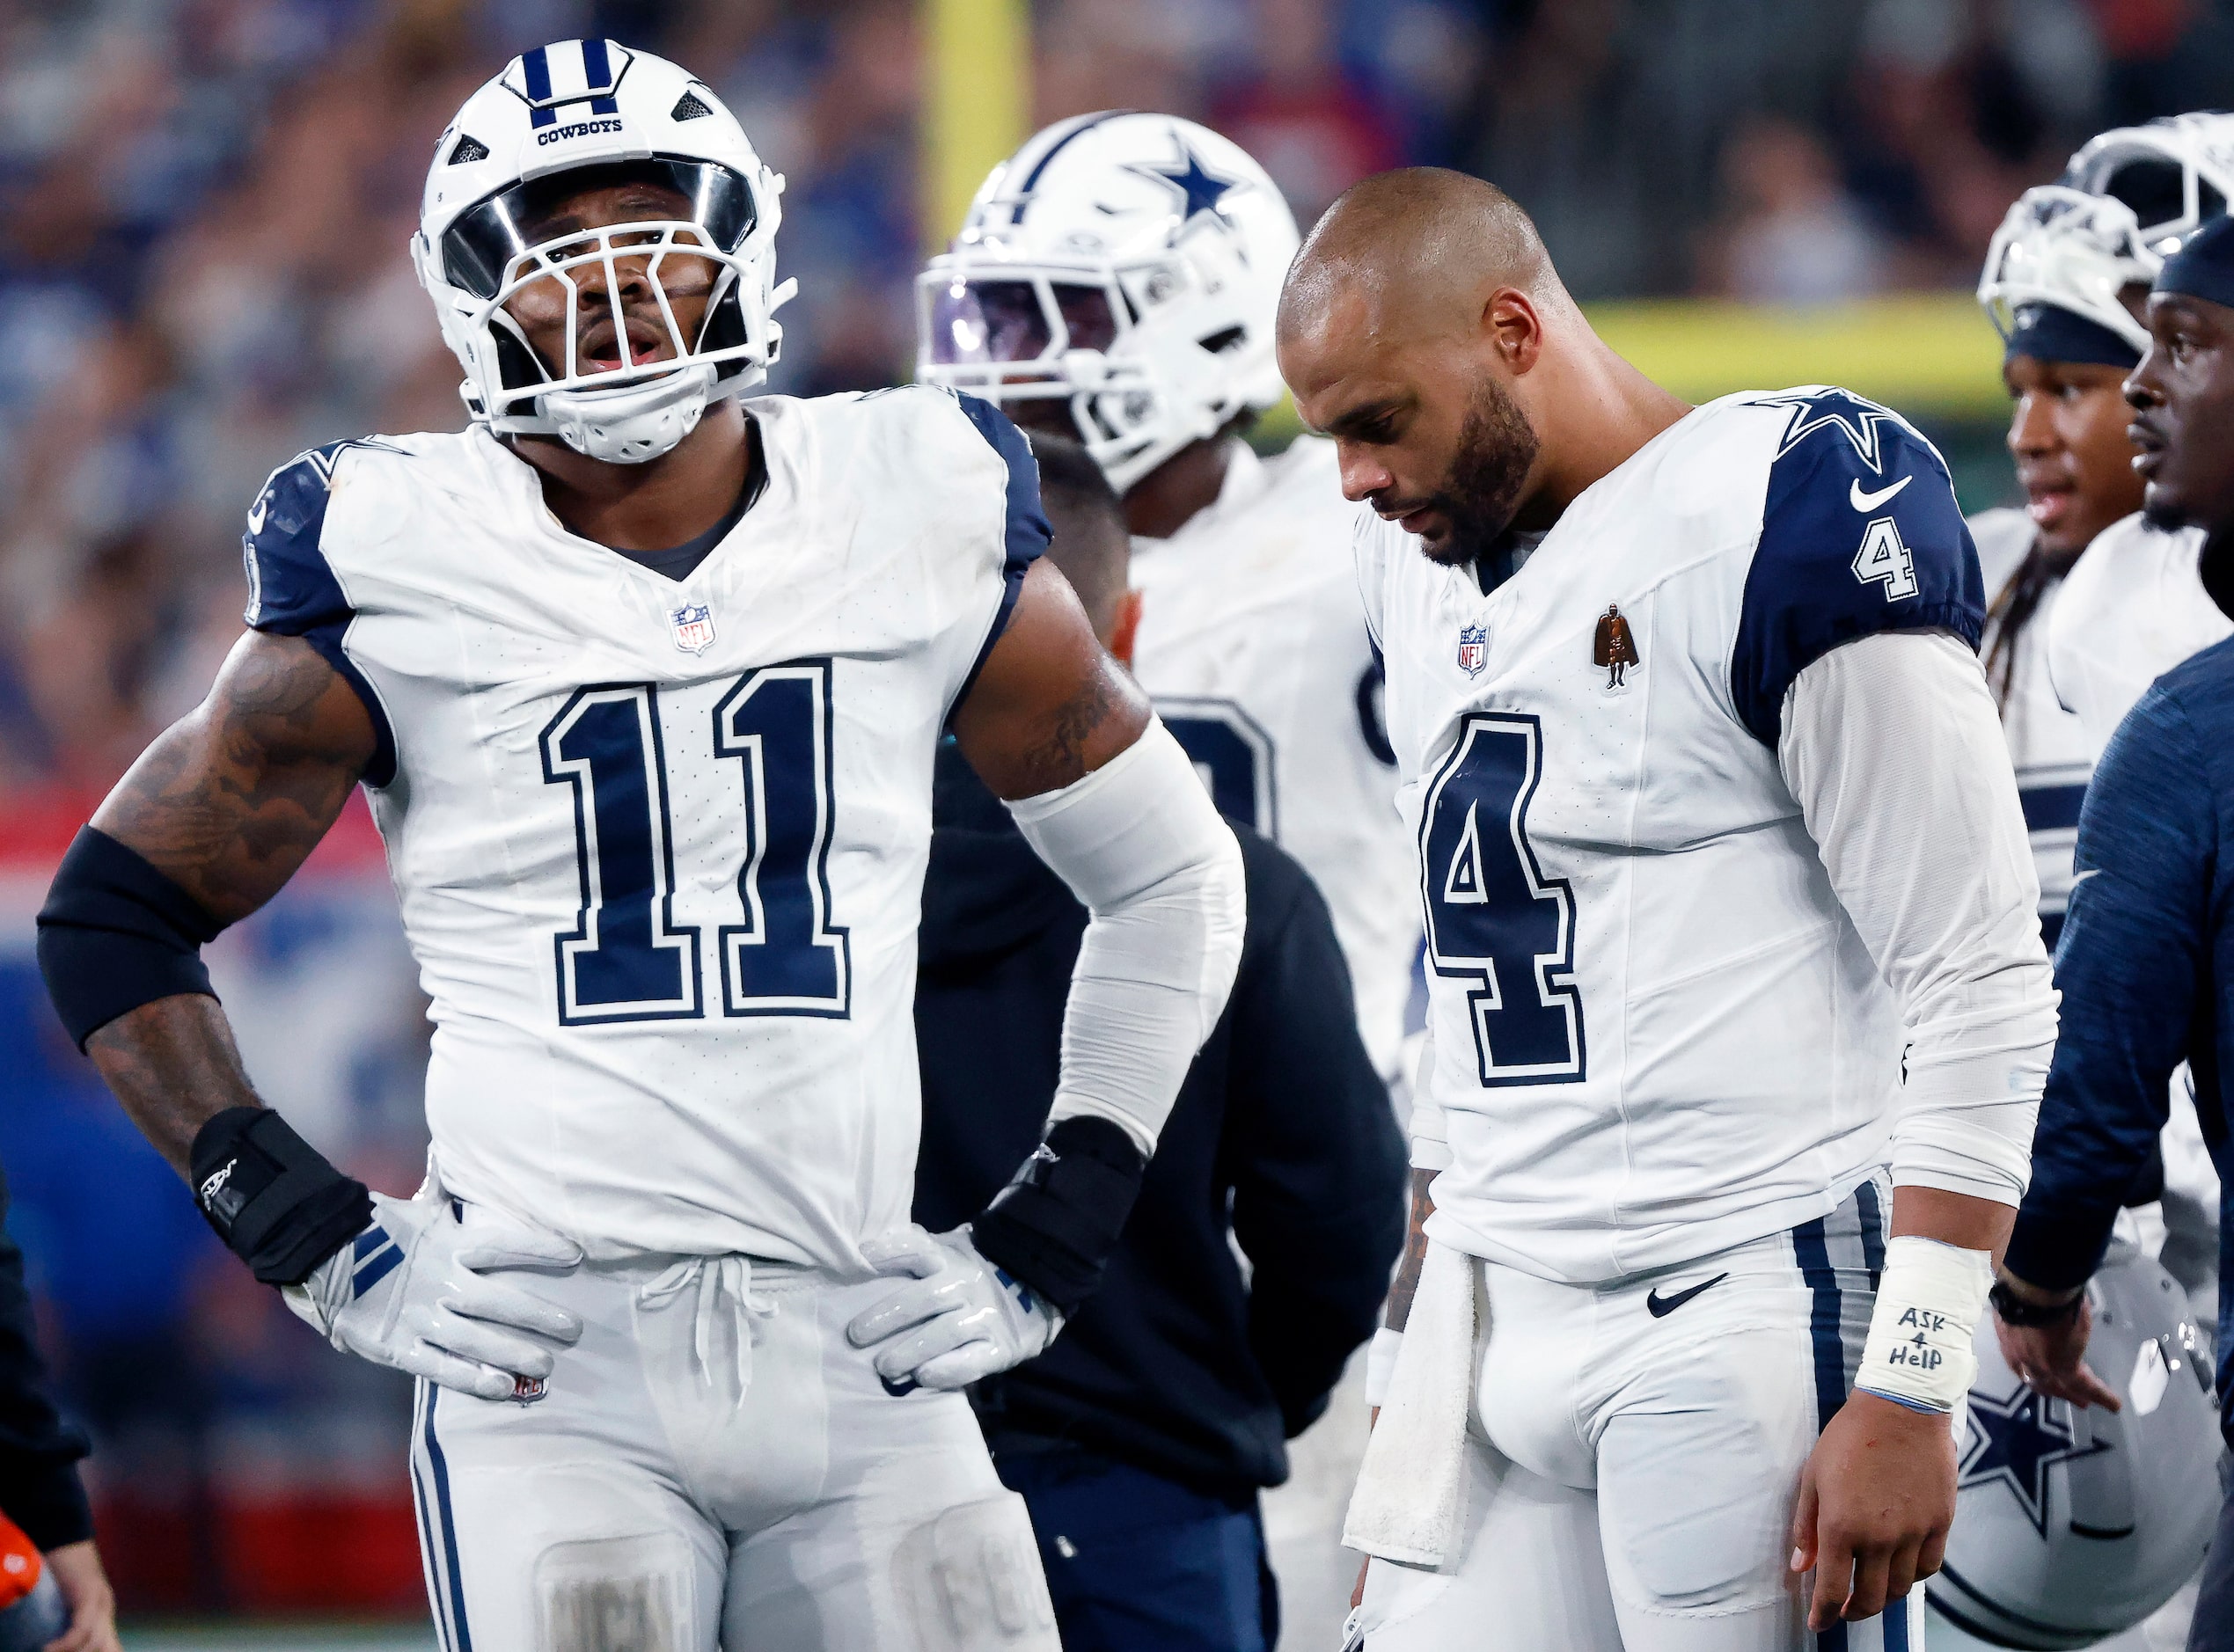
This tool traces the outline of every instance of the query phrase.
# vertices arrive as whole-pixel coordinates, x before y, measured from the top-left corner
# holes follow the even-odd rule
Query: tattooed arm
[[[1042,559],[1028,570],[1009,623],[952,720],[963,752],[986,784],[1006,800],[1031,797],[1069,786],[1133,745],[1149,724],[1151,710],[1138,686],[1102,647],[1068,582],[1052,563]]]
[[[373,725],[358,695],[307,641],[251,632],[235,646],[205,703],[158,737],[104,802],[91,824],[150,862],[213,917],[231,923],[259,909],[288,881],[335,820],[377,749]],[[85,1048],[109,1085],[148,1138],[183,1176],[196,1132],[208,1119],[228,1107],[258,1105],[222,1010],[211,998],[178,994],[143,1005],[94,1031]]]

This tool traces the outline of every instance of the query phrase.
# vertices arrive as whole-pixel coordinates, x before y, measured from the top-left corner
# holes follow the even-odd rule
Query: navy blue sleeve
[[[2177,699],[2160,684],[2145,695],[2115,733],[2085,794],[2074,860],[2077,876],[2057,952],[2055,981],[2062,996],[2060,1032],[2034,1140],[2032,1178],[2006,1256],[2016,1276],[2047,1289],[2081,1284],[2100,1262],[2119,1207],[2154,1150],[2168,1114],[2169,1076],[2188,1052],[2199,1020],[2208,1028],[2208,947],[2216,826],[2206,746]]]
[[[1007,468],[1004,593],[989,631],[952,705],[961,706],[1013,615],[1026,571],[1046,552],[1052,533],[1041,504],[1037,463],[1027,437],[1000,409],[985,399],[956,391],[954,398],[977,430],[1001,457]]]
[[[1237,832],[1247,873],[1251,935],[1227,1012],[1231,1029],[1227,1120],[1221,1152],[1231,1165],[1233,1233],[1251,1263],[1248,1339],[1293,1437],[1322,1413],[1351,1353],[1370,1337],[1404,1239],[1408,1153],[1387,1094],[1359,1035],[1349,972],[1325,901],[1301,866],[1269,843],[1246,830]]]
[[[1740,720],[1758,739],[1773,747],[1779,741],[1784,698],[1793,679],[1815,660],[1843,644],[1879,632],[1945,629],[1977,647],[1986,605],[1978,558],[1944,464],[1928,444],[1886,411],[1842,391],[1763,399],[1792,410],[1769,479],[1761,537],[1747,574],[1730,669],[1730,689]]]
[[[355,614],[321,548],[333,466],[345,442],[305,453],[273,473],[249,514],[242,548],[250,595],[244,622],[259,632],[304,638],[349,684],[363,703],[376,735],[376,753],[363,778],[374,786],[386,786],[393,778],[397,760],[392,727],[378,694],[342,648],[342,639]]]

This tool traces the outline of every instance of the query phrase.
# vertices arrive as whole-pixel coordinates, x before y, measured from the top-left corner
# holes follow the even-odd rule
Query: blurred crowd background
[[[917,6],[898,0],[0,0],[0,1149],[68,1400],[93,1430],[104,1544],[128,1608],[418,1610],[422,1603],[397,1441],[406,1397],[381,1371],[328,1356],[221,1252],[51,1020],[30,960],[30,915],[69,831],[154,732],[195,704],[240,626],[239,519],[269,469],[309,445],[369,432],[459,428],[458,379],[405,253],[433,140],[460,100],[515,51],[549,40],[600,33],[678,58],[721,91],[787,186],[778,271],[801,281],[773,388],[802,394],[879,385],[909,376],[912,273],[945,225],[924,223],[917,152],[922,51]],[[1307,224],[1347,183],[1394,164],[1436,162],[1491,177],[1535,213],[1566,280],[1586,301],[1684,294],[1808,307],[1897,290],[1967,288],[2007,204],[2101,126],[2234,102],[2234,2],[2201,0],[1044,0],[1033,9],[1035,121],[1122,106],[1204,119],[1262,158]],[[414,1185],[424,1032],[370,824],[356,814],[280,903],[212,950],[258,1081],[312,1136],[389,1191]]]

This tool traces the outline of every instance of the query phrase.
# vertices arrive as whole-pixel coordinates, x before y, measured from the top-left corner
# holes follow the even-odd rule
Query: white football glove
[[[1039,1295],[1009,1277],[978,1253],[966,1227],[934,1236],[915,1227],[864,1243],[862,1253],[881,1273],[908,1276],[912,1282],[855,1318],[846,1330],[854,1347],[875,1349],[872,1362],[888,1390],[903,1394],[916,1386],[954,1391],[1035,1356],[1050,1345],[1065,1323],[1062,1315]]]
[[[487,1400],[514,1399],[521,1378],[541,1381],[553,1370],[553,1352],[540,1338],[568,1346],[582,1335],[582,1320],[509,1283],[486,1277],[482,1270],[521,1267],[571,1268],[582,1259],[573,1242],[479,1210],[472,1232],[464,1228],[447,1198],[401,1200],[374,1193],[374,1221],[299,1284],[282,1288],[289,1308],[343,1350]]]

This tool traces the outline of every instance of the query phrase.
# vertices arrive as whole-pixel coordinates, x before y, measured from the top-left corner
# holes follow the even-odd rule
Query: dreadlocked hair
[[[1988,618],[1994,634],[1984,660],[1984,672],[2000,713],[2005,717],[2014,684],[2018,643],[2023,632],[2036,616],[2047,592],[2069,572],[2077,554],[2050,552],[2037,537],[1989,607]]]

